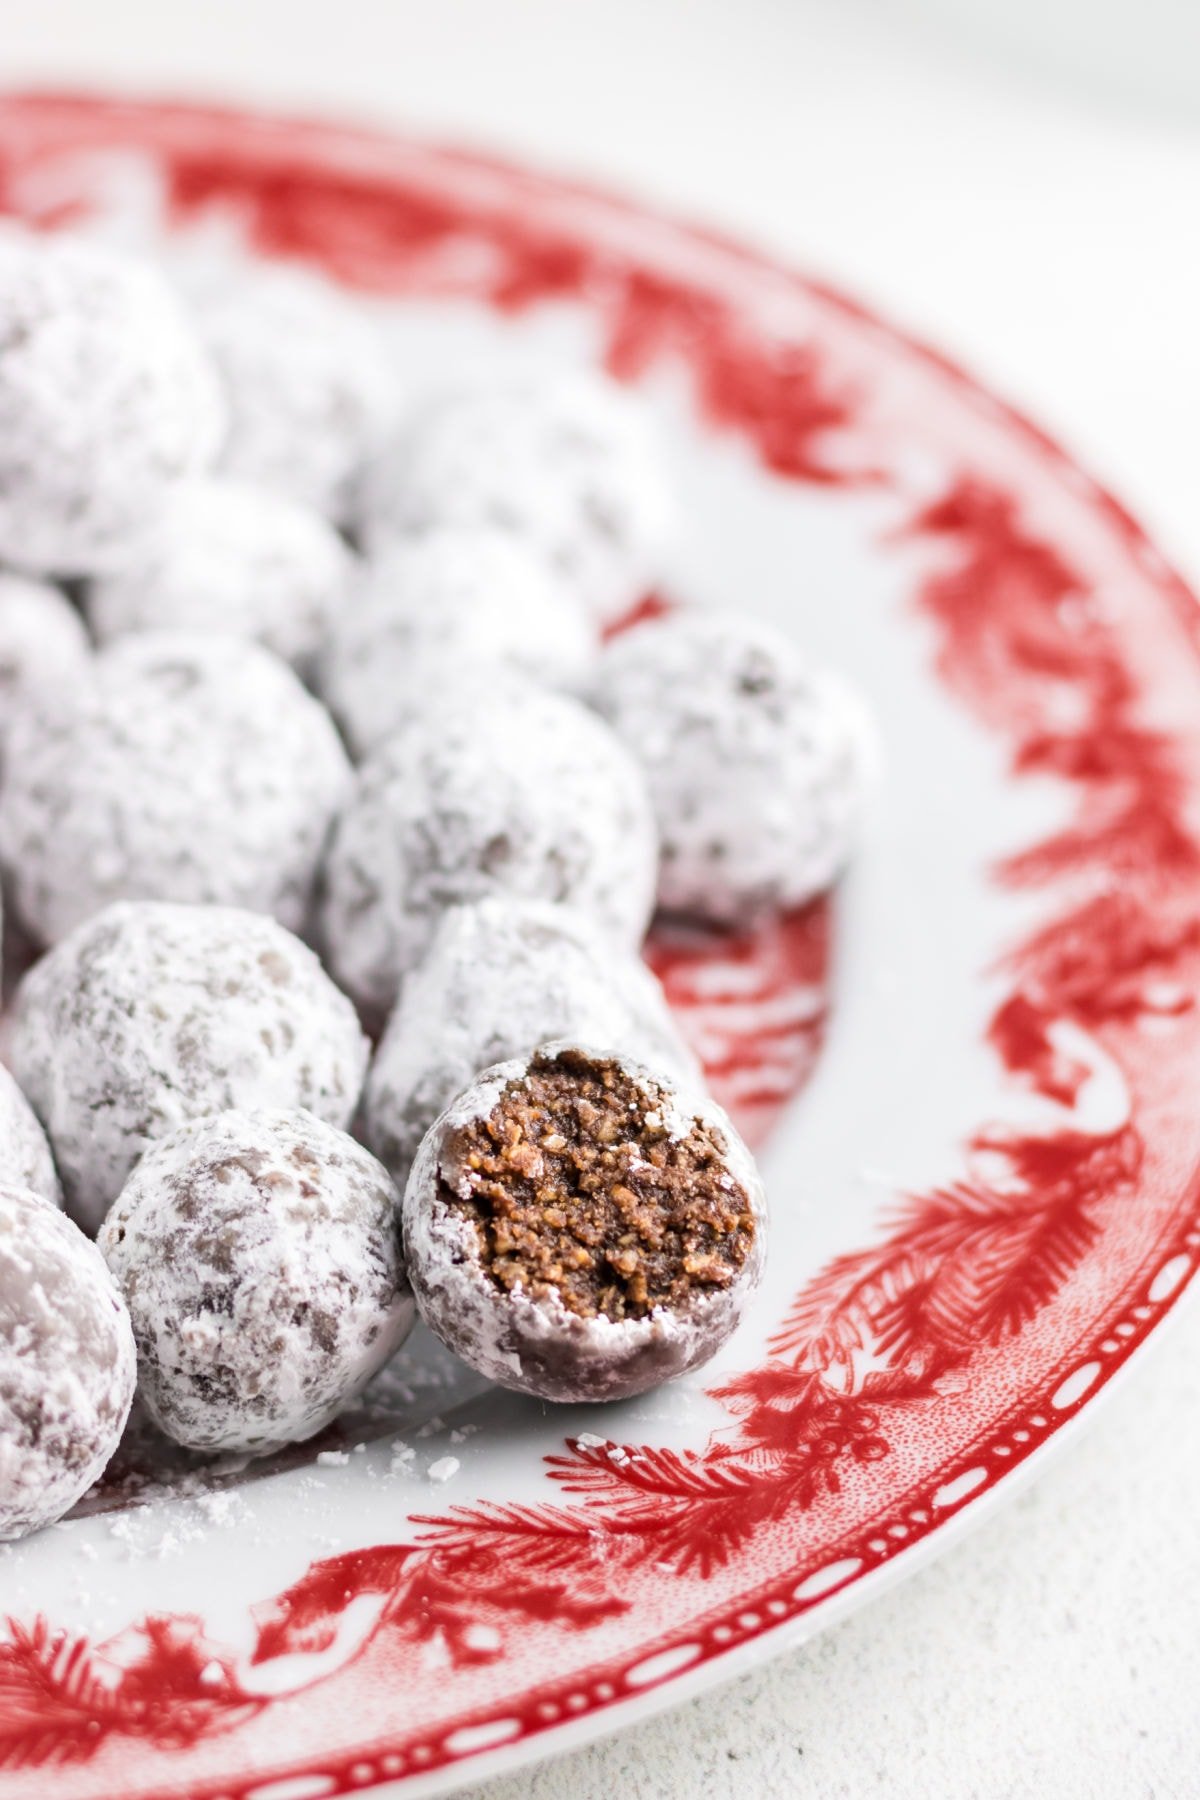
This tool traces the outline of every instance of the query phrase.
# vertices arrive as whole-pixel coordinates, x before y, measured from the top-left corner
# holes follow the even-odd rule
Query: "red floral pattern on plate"
[[[945,366],[836,298],[733,247],[530,175],[353,133],[194,111],[36,98],[0,106],[0,202],[57,224],[84,204],[105,156],[132,149],[158,172],[174,219],[231,208],[260,252],[311,258],[356,287],[389,294],[468,295],[509,311],[583,297],[619,375],[682,362],[709,427],[742,438],[775,476],[811,487],[878,489],[898,502],[894,552],[919,559],[915,595],[941,681],[1004,745],[1014,780],[1053,775],[1074,795],[1072,816],[993,871],[996,884],[1045,896],[1037,924],[1003,958],[987,1041],[1038,1114],[1029,1125],[985,1121],[964,1145],[961,1179],[903,1201],[877,1241],[839,1256],[800,1291],[773,1333],[767,1361],[713,1388],[730,1421],[699,1452],[576,1437],[549,1459],[544,1500],[482,1503],[415,1519],[412,1537],[320,1561],[259,1613],[249,1655],[222,1651],[195,1617],[146,1618],[117,1650],[14,1619],[0,1651],[0,1764],[30,1796],[47,1764],[72,1795],[241,1794],[271,1778],[308,1772],[327,1794],[433,1770],[536,1735],[728,1658],[738,1644],[829,1607],[1011,1475],[1099,1392],[1182,1291],[1200,1245],[1190,1087],[1200,1055],[1193,997],[1200,972],[1200,750],[1178,691],[1149,725],[1145,697],[1185,666],[1193,703],[1198,664],[1193,601],[1121,512],[1048,443]],[[824,1019],[829,912],[820,906],[753,941],[657,940],[650,953],[726,1101],[758,1136],[812,1067]],[[915,407],[949,474],[932,497],[910,473],[906,452]],[[381,1690],[408,1695],[408,1723],[378,1709]],[[309,1673],[289,1686],[274,1678],[286,1658]]]

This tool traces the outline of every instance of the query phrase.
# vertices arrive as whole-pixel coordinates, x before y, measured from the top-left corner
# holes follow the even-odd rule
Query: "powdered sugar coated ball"
[[[259,269],[229,280],[197,299],[196,316],[204,339],[224,380],[231,417],[220,465],[231,476],[275,490],[332,517],[342,518],[359,468],[379,444],[394,411],[393,374],[373,326],[363,310],[330,282],[301,269]]]
[[[97,1249],[62,1212],[34,1192],[3,1184],[0,1188],[0,1540],[19,1537],[61,1518],[98,1478],[117,1447],[132,1401],[136,1370],[134,1344],[127,1310]]]
[[[381,1165],[351,1138],[302,1111],[230,1111],[187,1125],[152,1147],[141,1160],[101,1229],[99,1245],[129,1305],[138,1352],[140,1393],[151,1415],[170,1436],[193,1449],[260,1451],[313,1436],[335,1417],[397,1349],[411,1327],[415,1310],[405,1274],[395,1188]]]
[[[318,683],[354,752],[363,756],[405,721],[419,697],[427,693],[437,662],[461,663],[466,659],[509,662],[554,686],[573,687],[581,682],[596,648],[596,631],[576,595],[521,538],[491,525],[467,524],[383,544],[367,566],[354,603],[336,619]]]
[[[365,1073],[368,1048],[352,1005],[330,981],[313,953],[272,918],[237,909],[137,901],[117,903],[84,922],[35,965],[19,986],[14,1007],[11,1056],[19,1077],[50,1134],[72,1214],[87,1228],[95,1231],[146,1146],[190,1120],[234,1107],[299,1106],[339,1128],[350,1125]]]
[[[767,626],[735,615],[695,610],[647,623],[617,638],[602,655],[594,688],[596,705],[646,772],[661,837],[659,904],[665,910],[726,925],[747,924],[774,910],[800,905],[826,889],[840,873],[856,841],[873,753],[871,732],[862,704],[836,678],[810,667],[789,641]]]
[[[224,633],[257,640],[306,675],[311,670],[332,622],[345,607],[354,561],[338,533],[323,516],[265,489],[233,480],[203,479],[178,484],[157,523],[120,570],[91,584],[87,614],[101,642],[129,632],[161,629]]]
[[[647,417],[632,395],[599,373],[581,370],[452,390],[429,401],[394,444],[371,466],[363,482],[363,528],[371,544],[395,532],[419,532],[450,524],[489,523],[522,538],[600,619],[617,616],[637,601],[655,578],[671,515],[665,479]]]
[[[699,1086],[699,1066],[679,1035],[657,980],[640,960],[615,946],[596,924],[570,907],[498,896],[447,913],[424,959],[404,980],[400,997],[373,1060],[364,1097],[364,1136],[402,1186],[424,1134],[444,1108],[484,1069],[564,1037],[628,1054]]]
[[[642,779],[632,760],[604,724],[575,701],[497,672],[490,696],[472,693],[470,706],[458,705],[452,692],[412,719],[365,763],[334,828],[325,865],[322,928],[328,959],[336,977],[369,1014],[382,1015],[394,1001],[401,978],[422,956],[446,907],[499,894],[572,902],[593,915],[626,946],[641,941],[652,907],[656,865],[655,831]]]
[[[16,712],[29,703],[49,704],[58,699],[69,705],[75,689],[83,683],[91,660],[91,646],[80,614],[61,591],[48,583],[0,571],[0,759]]]
[[[175,481],[206,466],[216,454],[225,425],[224,409],[213,370],[164,280],[151,268],[90,242],[40,237],[9,227],[0,233],[0,557],[22,567],[64,574],[87,574],[115,565],[162,505]]]
[[[117,640],[95,657],[93,679],[73,713],[28,708],[15,724],[0,805],[0,848],[20,916],[35,937],[52,943],[113,899],[135,898],[242,905],[301,928],[330,818],[346,789],[350,768],[331,721],[286,665],[258,646],[229,638],[149,632]]]
[[[7,1068],[0,1064],[0,1184],[32,1191],[56,1206],[62,1204],[62,1194],[50,1147],[42,1127],[26,1096]]]
[[[442,1115],[423,1140],[405,1192],[403,1213],[411,1276],[421,1313],[434,1333],[476,1370],[507,1387],[560,1402],[606,1401],[635,1395],[710,1358],[733,1330],[763,1271],[767,1222],[765,1194],[753,1160],[726,1116],[713,1102],[634,1062],[574,1043],[550,1045],[484,1072]]]

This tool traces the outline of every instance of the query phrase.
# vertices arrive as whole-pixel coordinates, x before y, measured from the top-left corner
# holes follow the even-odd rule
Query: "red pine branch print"
[[[861,1384],[857,1371],[864,1353],[886,1357],[889,1369],[929,1380],[964,1361],[980,1347],[1013,1332],[1053,1296],[1095,1239],[1096,1228],[1081,1197],[1075,1191],[1044,1197],[998,1194],[964,1184],[913,1201],[902,1212],[895,1229],[876,1249],[837,1259],[801,1294],[770,1342],[771,1353],[822,1373],[849,1392]]]
[[[9,1619],[6,1640],[0,1643],[0,1768],[37,1767],[87,1760],[111,1734],[144,1738],[162,1746],[184,1746],[245,1721],[263,1704],[242,1691],[204,1641],[198,1621],[149,1619],[139,1628],[144,1650],[112,1679],[102,1678],[87,1640],[51,1631],[42,1619],[28,1629]]]
[[[563,1632],[585,1631],[629,1608],[636,1570],[707,1577],[775,1519],[820,1505],[858,1467],[886,1457],[899,1411],[955,1392],[981,1350],[1020,1333],[1065,1290],[1093,1248],[1105,1215],[1136,1183],[1145,1152],[1133,1116],[1096,1124],[1085,1112],[1089,1087],[1111,1042],[1145,1015],[1190,1007],[1200,938],[1193,897],[1200,853],[1187,813],[1188,786],[1170,740],[1143,717],[1140,687],[1079,569],[1031,528],[1013,494],[970,472],[914,515],[903,535],[934,563],[915,599],[937,634],[937,665],[947,685],[1004,738],[1014,772],[1069,783],[1076,810],[1066,828],[1003,864],[999,877],[1013,887],[1059,887],[1058,912],[996,971],[1009,986],[988,1027],[1000,1067],[1044,1108],[1044,1130],[985,1125],[963,1149],[967,1173],[901,1205],[878,1243],[835,1259],[798,1294],[760,1367],[727,1376],[711,1393],[734,1422],[697,1453],[575,1438],[546,1462],[565,1504],[484,1504],[419,1518],[420,1539],[320,1561],[260,1612],[253,1652],[240,1673],[206,1643],[198,1621],[146,1619],[134,1654],[118,1668],[80,1639],[13,1623],[0,1647],[0,1768],[82,1762],[112,1736],[188,1745],[248,1718],[265,1702],[250,1689],[262,1665],[337,1652],[350,1608],[366,1601],[366,1631],[347,1635],[351,1657],[380,1632],[403,1644],[443,1644],[453,1667],[502,1655],[502,1630],[532,1619]],[[611,368],[627,375],[675,359],[691,368],[695,399],[712,424],[749,442],[764,468],[813,485],[875,480],[852,380],[834,376],[818,346],[775,338],[718,291],[655,271],[517,205],[498,227],[463,197],[448,202],[382,178],[294,168],[268,150],[239,158],[191,147],[163,160],[172,209],[186,217],[217,203],[237,207],[259,249],[320,260],[361,286],[432,293],[438,252],[476,240],[488,248],[474,296],[509,310],[587,291]],[[777,929],[776,943],[660,944],[660,965],[673,999],[704,1039],[710,1075],[766,1119],[794,1089],[822,1037],[830,908],[823,903]],[[776,1084],[764,1084],[763,1044],[771,1047]]]
[[[29,1630],[10,1620],[8,1642],[0,1646],[0,1768],[39,1767],[75,1760],[87,1754],[111,1711],[110,1699],[93,1672],[87,1640],[52,1632],[40,1618]]]

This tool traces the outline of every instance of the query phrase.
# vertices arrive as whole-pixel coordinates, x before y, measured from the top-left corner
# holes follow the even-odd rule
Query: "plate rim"
[[[978,400],[1057,468],[1087,483],[1089,503],[1101,509],[1132,547],[1152,558],[1155,579],[1193,640],[1200,646],[1200,600],[1127,507],[1050,434],[961,363],[871,306],[755,243],[745,243],[636,196],[528,162],[395,129],[346,125],[333,116],[152,94],[144,97],[22,84],[0,86],[0,117],[15,106],[61,106],[94,115],[157,119],[176,114],[194,123],[247,127],[327,139],[384,159],[405,151],[541,187],[567,202],[581,199],[621,217],[716,249],[749,272],[790,283],[881,334],[899,351],[924,363]],[[572,1751],[684,1702],[801,1644],[958,1543],[993,1510],[1040,1475],[1055,1451],[1073,1444],[1115,1387],[1120,1392],[1131,1368],[1141,1368],[1147,1350],[1178,1318],[1180,1305],[1195,1292],[1200,1259],[1193,1259],[1179,1284],[1155,1306],[1156,1318],[1082,1402],[1005,1474],[957,1503],[946,1518],[881,1563],[861,1571],[802,1612],[759,1629],[744,1641],[610,1702],[593,1704],[579,1717],[524,1729],[513,1741],[464,1753],[433,1769],[373,1782],[353,1782],[348,1775],[355,1756],[338,1753],[323,1772],[339,1771],[328,1790],[419,1796],[443,1793]],[[296,1764],[255,1772],[253,1787],[267,1789],[302,1773]],[[163,1800],[177,1800],[182,1789],[163,1788]],[[219,1784],[204,1782],[203,1791],[217,1793]],[[380,1753],[364,1748],[361,1760]]]

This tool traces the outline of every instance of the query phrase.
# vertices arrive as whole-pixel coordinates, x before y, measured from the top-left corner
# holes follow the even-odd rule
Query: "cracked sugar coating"
[[[810,668],[789,641],[766,625],[730,614],[694,610],[642,625],[618,637],[603,653],[591,697],[643,769],[653,798],[661,842],[658,904],[663,910],[726,925],[744,925],[774,911],[803,904],[830,886],[844,868],[859,830],[872,754],[872,735],[862,705],[836,678]]]
[[[511,663],[554,686],[578,686],[596,651],[596,631],[577,597],[520,538],[495,526],[467,524],[385,543],[367,565],[354,602],[336,620],[318,682],[354,753],[363,757],[402,724],[430,688],[432,666],[473,660]]]
[[[721,1109],[637,1064],[576,1045],[557,1044],[486,1071],[446,1111],[426,1136],[405,1191],[404,1218],[410,1272],[421,1313],[433,1331],[472,1367],[505,1386],[556,1401],[610,1400],[634,1395],[709,1359],[732,1332],[763,1271],[767,1204],[753,1160]]]
[[[398,1348],[414,1322],[414,1305],[404,1270],[396,1189],[382,1166],[351,1138],[302,1111],[231,1111],[187,1125],[152,1147],[141,1160],[101,1229],[99,1245],[129,1304],[139,1359],[139,1393],[156,1422],[175,1440],[194,1449],[261,1451],[311,1437],[332,1420]]]
[[[494,692],[459,703],[451,691],[392,737],[364,764],[335,826],[325,864],[322,927],[329,967],[366,1013],[381,1016],[392,1006],[402,977],[424,954],[445,908],[496,894],[571,902],[596,918],[624,945],[639,943],[649,919],[655,883],[656,845],[650,809],[640,772],[607,727],[578,703],[497,670]]]
[[[100,642],[126,633],[160,629],[229,634],[257,640],[305,675],[312,670],[330,627],[347,601],[355,561],[337,532],[323,516],[270,491],[242,482],[213,478],[180,483],[167,502],[163,515],[121,569],[91,584],[87,615]]]
[[[302,1107],[333,1126],[347,1127],[354,1116],[369,1051],[352,1004],[333,984],[309,949],[269,916],[222,907],[123,901],[88,919],[35,965],[17,989],[12,1030],[12,1062],[53,1143],[70,1210],[85,1228],[95,1231],[144,1149],[191,1119],[237,1107]]]
[[[89,242],[38,236],[9,226],[0,229],[0,558],[31,570],[73,575],[90,574],[116,565],[163,505],[174,482],[209,465],[226,426],[223,402],[213,368],[167,285],[154,269]]]
[[[330,819],[349,782],[349,765],[331,720],[284,664],[259,646],[229,638],[165,632],[136,635],[109,644],[94,660],[92,681],[73,712],[28,709],[14,727],[0,809],[0,848],[19,916],[41,942],[54,942],[109,902],[129,898],[238,905],[273,914],[291,928],[301,928]]]
[[[414,533],[454,524],[491,524],[520,538],[601,620],[618,616],[639,600],[656,577],[672,513],[663,469],[648,418],[632,394],[598,372],[581,369],[500,380],[449,390],[430,399],[401,435],[368,469],[362,488],[363,531],[373,546],[395,533]]]
[[[638,958],[616,947],[591,920],[567,906],[497,896],[446,914],[423,961],[405,978],[399,1000],[373,1059],[364,1097],[364,1138],[402,1186],[424,1135],[444,1108],[484,1069],[516,1056],[529,1054],[546,1041],[568,1037],[630,1055],[697,1086],[702,1080],[697,1062],[681,1038],[655,977]]]
[[[2,759],[16,711],[29,704],[72,703],[73,691],[85,682],[91,661],[91,647],[85,626],[77,610],[56,586],[13,573],[0,571],[0,755]]]
[[[224,474],[265,487],[339,520],[346,514],[351,489],[362,465],[380,443],[394,412],[393,375],[382,345],[365,310],[330,283],[306,269],[280,268],[238,273],[194,299],[199,329],[225,383],[231,422],[219,464]]]
[[[117,1447],[133,1397],[136,1373],[134,1342],[127,1310],[97,1249],[64,1214],[35,1192],[0,1184],[0,1540],[19,1537],[61,1518],[98,1478]]]
[[[62,1205],[62,1194],[50,1146],[45,1133],[27,1097],[7,1068],[0,1064],[0,1185],[30,1190],[57,1207]]]

